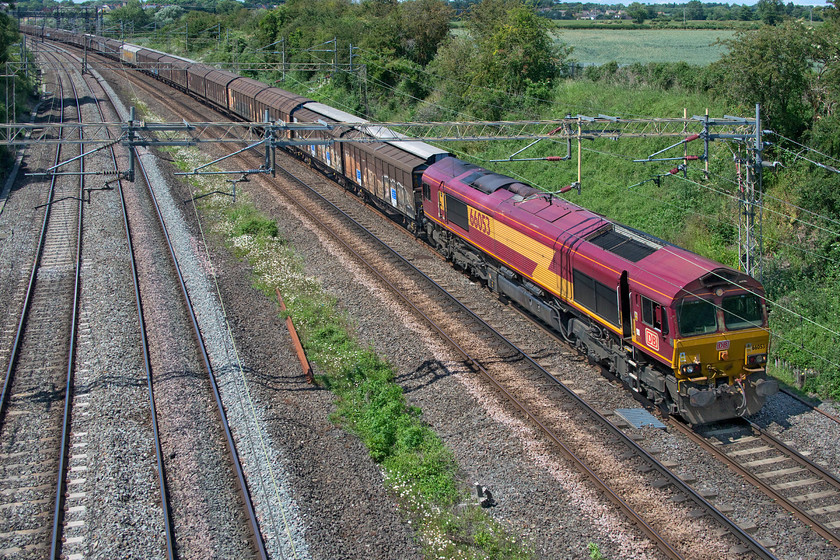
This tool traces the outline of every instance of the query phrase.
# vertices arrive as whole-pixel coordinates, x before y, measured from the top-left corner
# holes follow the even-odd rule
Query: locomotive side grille
[[[655,252],[659,248],[630,237],[611,228],[589,238],[588,241],[604,249],[632,262],[637,262]]]

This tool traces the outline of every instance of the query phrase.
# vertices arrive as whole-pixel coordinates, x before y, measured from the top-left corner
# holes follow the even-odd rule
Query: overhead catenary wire
[[[376,78],[368,75],[364,78],[368,81],[397,94],[442,110],[457,116],[464,117],[471,120],[475,119],[474,116],[459,110],[456,110],[436,103],[432,103],[400,90]],[[339,72],[350,74],[349,70],[338,68]],[[368,65],[384,69],[384,67],[368,62]],[[431,91],[442,93],[441,91],[433,88],[425,88]],[[298,80],[294,80],[301,84],[303,83]],[[365,114],[366,118],[371,115]],[[319,60],[326,62],[322,59]]]
[[[840,164],[840,159],[831,156],[806,145],[784,136],[777,132],[771,130],[767,132],[776,136],[786,141],[796,145],[810,152],[812,152],[829,159]]]
[[[840,226],[840,219],[836,219],[828,216],[823,215],[798,205],[792,202],[776,197],[765,192],[762,196],[764,199],[768,199],[789,206],[795,210],[809,214],[821,220]],[[708,176],[713,176],[721,180],[737,185],[737,181],[713,172],[708,172]],[[802,222],[802,220],[794,216],[787,216],[790,218]]]
[[[762,210],[777,215],[789,221],[795,221],[832,235],[836,235],[840,236],[840,230],[833,230],[803,219],[772,208],[764,205]],[[681,176],[675,176],[680,180],[686,182],[736,201],[740,201],[739,196],[715,188]]]
[[[777,309],[780,309],[834,336],[840,336],[840,334],[832,329],[798,313],[791,309],[777,302],[768,301]],[[705,185],[681,176],[677,175],[678,178],[696,186],[725,197],[736,202],[740,202],[740,197],[719,189]],[[801,343],[791,340],[777,332],[771,332],[768,326],[767,332],[779,339],[798,345],[807,353],[831,365],[838,365],[830,360],[805,348]],[[805,224],[829,233],[837,233],[832,230],[813,223],[802,220],[798,218],[771,208],[769,211],[785,218],[797,220]],[[423,101],[416,97],[401,91],[379,80],[372,79],[371,82],[379,86],[399,94],[405,97],[421,102]],[[633,159],[626,156],[622,156],[599,151],[591,148],[581,148],[588,151],[629,160]],[[802,248],[794,246],[782,240],[776,240],[781,244],[788,246],[794,249],[809,253],[819,257],[826,258]],[[508,170],[508,172],[526,181],[531,182],[526,178],[519,174]],[[822,219],[827,219],[815,213],[799,208],[799,209]],[[461,114],[461,113],[438,105],[437,107],[451,112],[455,114]],[[502,90],[498,90],[491,88],[482,88],[489,91],[502,92]],[[456,80],[452,80],[456,82],[473,87],[473,84],[468,84]],[[828,222],[839,223],[835,221],[827,218]],[[519,98],[527,98],[527,96],[516,96]],[[420,71],[431,75],[423,70]],[[495,107],[492,104],[487,106]],[[834,259],[825,259],[832,261]]]
[[[778,215],[788,220],[795,220],[799,222],[824,231],[830,234],[838,234],[838,232],[804,220],[801,218],[767,207],[767,211]],[[735,195],[688,179],[684,177],[679,177],[680,179],[685,180],[695,185],[729,198],[736,201],[740,201],[739,197]],[[829,218],[769,195],[765,195],[766,197],[792,206],[799,210],[833,223],[840,225],[840,221]],[[370,79],[383,87],[398,94],[417,101],[422,102],[425,101],[399,90],[377,79]],[[605,152],[591,148],[585,147],[581,147],[582,150],[632,161],[632,157]],[[464,115],[464,113],[444,107],[438,104],[433,104],[433,106],[449,111],[455,114]],[[781,240],[776,240],[780,243],[801,251],[808,252],[808,250],[794,246]],[[494,91],[501,91],[491,88],[485,88]],[[728,180],[734,183],[731,179],[726,179]],[[833,261],[833,259],[827,259],[826,260]]]

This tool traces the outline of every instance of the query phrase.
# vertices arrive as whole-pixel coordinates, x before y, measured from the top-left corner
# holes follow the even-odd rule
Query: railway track
[[[510,358],[513,359],[517,359],[515,358]],[[477,332],[477,331],[476,330],[476,332]]]
[[[0,459],[3,489],[0,493],[0,508],[4,513],[0,533],[9,545],[0,552],[25,558],[43,556],[45,550],[56,558],[65,497],[63,473],[66,467],[75,352],[83,217],[81,202],[84,184],[80,177],[73,178],[52,176],[40,238],[34,259],[14,342],[10,353],[0,404]],[[61,122],[81,119],[79,99],[74,87],[66,87],[58,73]],[[78,146],[64,149],[56,147],[55,164]],[[72,91],[75,106],[64,106],[64,97]],[[75,168],[81,170],[80,159]]]
[[[677,421],[671,421],[670,425],[705,449],[795,516],[834,546],[840,548],[840,480],[821,466],[751,422],[745,421],[696,431]]]
[[[20,373],[27,368],[37,372],[37,366],[31,366],[26,350],[33,348],[32,333],[38,332],[33,326],[46,309],[59,316],[66,307],[78,308],[78,290],[71,305],[57,304],[59,293],[40,295],[44,288],[57,285],[60,292],[64,276],[74,275],[78,287],[81,252],[76,250],[76,264],[72,271],[69,264],[59,260],[68,252],[62,248],[56,249],[57,227],[60,221],[77,224],[80,238],[82,225],[81,216],[74,222],[72,213],[65,217],[58,211],[58,202],[65,199],[78,208],[85,187],[81,183],[78,192],[67,192],[60,187],[51,196],[47,208],[52,210],[50,218],[45,217],[43,250],[39,247],[40,262],[33,265],[31,286],[34,292],[26,297],[28,304],[20,319],[28,318],[28,325],[20,328],[19,335],[21,351],[16,351],[9,368],[9,381],[4,384],[4,401],[11,405],[0,414],[0,443],[3,447],[0,456],[0,506],[4,511],[0,525],[0,557],[11,555],[17,557],[42,557],[49,553],[50,557],[82,558],[86,549],[82,545],[83,536],[76,536],[85,524],[85,509],[91,509],[87,516],[94,514],[98,504],[91,504],[89,495],[85,508],[85,492],[80,490],[85,482],[86,433],[78,430],[71,435],[69,420],[70,406],[75,402],[80,408],[88,405],[83,399],[75,400],[71,390],[71,377],[66,382],[67,391],[60,390],[58,382],[45,380],[42,372],[60,368],[50,361],[41,370],[41,386],[30,388],[23,384],[24,376]],[[239,548],[229,543],[236,538],[230,524],[220,523],[212,529],[217,533],[226,532],[229,536],[222,545],[217,545],[216,552],[225,556],[267,558],[265,546],[257,524],[241,465],[237,455],[210,362],[178,263],[149,179],[146,178],[162,235],[167,241],[174,269],[178,277],[192,329],[192,337],[196,342],[196,352],[205,367],[214,394],[210,397],[216,404],[215,418],[207,418],[217,425],[228,448],[229,467],[239,488],[238,497],[212,514],[223,514],[234,524],[237,516],[232,514],[244,506],[242,533],[251,535],[250,544]],[[171,463],[176,454],[170,444],[168,453],[166,443],[161,444],[156,424],[154,425],[157,469],[160,474],[159,485],[163,507],[166,537],[166,557],[173,558],[185,554],[204,555],[189,544],[196,539],[190,519],[173,521],[170,512],[164,463],[167,458]],[[138,279],[134,252],[132,248],[132,266],[134,273],[135,298],[144,346],[143,354],[153,423],[157,424],[155,411],[155,384],[160,385],[160,373],[153,379],[154,356],[150,356],[143,312],[143,299],[140,293],[142,281]],[[43,424],[29,421],[35,412],[21,408],[22,401],[41,403],[45,409],[60,409],[56,402],[65,396],[65,426],[61,431],[44,429]],[[55,342],[71,338],[70,334],[57,336],[54,329],[42,329],[45,337],[40,344],[41,349],[50,344],[59,349],[62,345]],[[129,244],[138,233],[132,230],[121,185],[117,185],[122,202],[124,225]],[[218,504],[224,504],[216,491],[213,496],[180,495],[181,504],[203,499]],[[73,448],[68,464],[60,464],[63,454],[59,450],[59,438]],[[199,482],[204,473],[200,471],[189,473],[173,471],[176,475],[187,476]],[[63,152],[56,151],[55,163],[68,158],[65,146]],[[141,245],[148,244],[148,233],[141,228],[139,232]],[[65,352],[68,371],[72,371],[74,356]],[[14,468],[35,473],[15,477]],[[59,480],[58,486],[42,484],[42,479]],[[45,458],[39,448],[49,449],[55,457]],[[49,533],[48,517],[52,518],[52,542],[46,537]],[[35,433],[25,433],[21,427],[28,422]],[[7,488],[7,484],[21,482],[19,491]],[[61,169],[65,171],[84,171],[83,167],[72,168],[68,165]],[[113,170],[118,165],[112,149],[110,156]],[[61,186],[62,178],[52,175],[53,182]],[[89,415],[88,409],[81,408],[80,417]],[[49,503],[54,501],[55,506],[50,517]],[[141,159],[139,169],[142,174],[146,173]],[[170,433],[173,434],[172,420],[168,420]],[[75,62],[69,59],[65,63],[72,67]],[[208,439],[209,432],[205,431],[201,438]],[[62,485],[66,481],[70,485],[66,491]],[[72,334],[77,331],[73,318]],[[202,484],[211,492],[213,486]],[[137,518],[130,523],[144,523]],[[58,99],[64,99],[65,94],[58,94]],[[40,352],[42,356],[50,357],[44,352]],[[39,450],[37,456],[31,450]],[[34,478],[38,484],[31,483]]]
[[[840,479],[821,465],[796,450],[793,444],[784,442],[752,421],[745,419],[694,428],[677,419],[661,413],[655,404],[642,397],[638,397],[648,410],[658,414],[659,418],[677,432],[696,444],[780,505],[833,546],[840,549]],[[836,423],[840,423],[840,418],[824,411],[789,390],[781,389],[784,393],[803,405]],[[560,335],[546,328],[538,321],[518,309],[522,316],[562,342]],[[601,374],[620,382],[604,369]],[[752,530],[753,524],[746,524],[746,528]]]
[[[840,425],[840,417],[824,410],[815,405],[811,402],[789,389],[783,387],[779,390],[791,398],[815,412],[821,415],[835,423]]]
[[[165,555],[168,560],[172,560],[176,557],[173,525],[171,513],[171,507],[167,485],[163,459],[163,453],[154,394],[153,381],[149,343],[144,315],[135,254],[122,180],[118,179],[115,181],[120,200],[120,205],[128,249],[131,268],[131,277],[133,285],[143,359],[143,368],[147,385],[153,434],[157,475],[163,519],[165,540]],[[87,83],[95,102],[97,111],[102,122],[106,121],[105,115],[99,95],[94,93],[94,89],[100,84],[91,78]],[[109,156],[115,175],[120,171],[115,149],[111,145],[108,149]],[[107,93],[99,86],[102,96],[107,98]]]
[[[321,208],[313,210],[308,203],[301,203],[306,197],[284,194],[327,232],[345,231],[347,221],[358,231],[356,236],[333,234],[334,239],[344,246],[422,318],[518,409],[528,417],[577,468],[593,481],[602,493],[614,504],[671,559],[692,556],[670,544],[665,532],[669,528],[649,522],[650,515],[638,512],[651,506],[627,488],[617,488],[614,473],[597,462],[604,457],[592,455],[591,449],[608,447],[622,449],[611,458],[623,464],[618,469],[649,479],[650,487],[660,488],[673,503],[690,503],[692,518],[710,516],[739,541],[730,548],[735,553],[751,552],[758,557],[773,558],[772,554],[674,474],[652,455],[569,389],[496,329],[487,324],[462,303],[464,296],[457,285],[442,286],[421,272],[377,238],[355,218],[366,220],[366,216],[350,216],[330,203],[316,190],[310,189],[308,194],[332,206],[326,210]],[[548,398],[541,390],[536,400],[514,395],[534,395],[533,391],[524,390],[523,383],[525,368],[533,370],[524,383],[530,384],[534,374],[556,389]],[[586,437],[580,438],[581,433],[572,434],[566,429],[568,425],[586,425]],[[487,341],[488,332],[495,338],[494,344]],[[305,187],[295,176],[284,170],[296,182]],[[346,223],[339,226],[336,219]]]
[[[229,466],[233,473],[253,548],[252,555],[259,558],[267,558],[266,546],[259,525],[251,496],[217,383],[207,346],[200,328],[196,310],[191,300],[184,276],[157,197],[144,162],[139,153],[132,148],[139,175],[146,187],[146,194],[156,216],[160,233],[165,241],[164,248],[170,259],[183,305],[191,328],[195,346],[212,392],[212,398],[229,457]],[[156,402],[155,378],[147,345],[144,349],[150,403],[153,411],[157,409]],[[140,284],[134,262],[135,258],[132,250],[132,266],[142,332],[145,347],[147,339]],[[162,459],[166,446],[161,444],[159,434],[155,442],[158,459],[158,468],[163,477],[160,482],[161,494],[168,494],[164,463]],[[172,533],[168,538],[167,553],[169,557],[177,557],[179,548],[175,546],[179,531],[169,527]],[[129,215],[124,213],[127,234],[130,241],[132,237]],[[125,209],[125,199],[120,185],[120,195]],[[157,419],[155,415],[155,432],[158,432]],[[168,520],[170,515],[168,506],[166,515]],[[167,520],[167,526],[174,522]],[[182,500],[189,498],[182,496]]]
[[[624,435],[595,410],[586,412],[599,417],[602,428],[613,437],[624,442],[623,460],[633,462],[639,460],[645,465],[637,464],[629,467],[634,472],[640,472],[650,478],[650,483],[664,489],[674,503],[689,502],[694,505],[685,512],[687,516],[690,512],[694,518],[710,515],[719,523],[727,527],[727,531],[736,536],[738,542],[731,545],[731,550],[738,553],[751,551],[759,557],[770,558],[774,557],[764,547],[715,509],[710,503],[684,483],[630,438]],[[613,501],[624,509],[637,526],[642,527],[652,540],[657,541],[666,556],[674,558],[683,557],[640,516],[631,512],[631,508],[618,493],[609,490],[595,470],[585,466],[580,460],[581,468],[599,481],[604,492],[612,495]],[[486,370],[481,363],[494,361],[520,365],[531,360],[506,341],[508,352],[500,356],[497,348],[485,349],[482,357],[478,358],[465,351],[467,361],[471,361],[477,368]],[[456,300],[459,295],[455,288],[450,287],[455,293],[455,299],[441,292],[449,307],[440,313],[438,317],[428,319],[433,323],[451,322],[454,309],[461,307]],[[559,435],[542,419],[530,412],[537,425],[541,425],[567,456],[575,460],[576,450],[563,444]],[[395,285],[394,292],[400,294],[408,301],[422,298],[426,290]],[[380,260],[380,264],[372,266],[375,270],[383,268],[382,260],[387,261],[386,267],[401,266],[405,264],[398,255],[392,254],[386,257],[378,256],[372,258]],[[486,332],[487,326],[478,321],[466,330],[473,333],[470,338],[475,341],[478,332]],[[578,409],[583,403],[569,390],[565,395],[573,401],[572,409]],[[587,442],[576,442],[578,450],[586,448]],[[405,271],[398,273],[388,273],[389,277],[405,276]],[[517,403],[521,410],[528,410],[529,404]],[[503,391],[505,382],[493,380]],[[454,347],[461,347],[460,342],[450,339]],[[325,226],[326,231],[337,229],[331,226]],[[563,387],[554,378],[553,383],[558,387]],[[577,410],[568,414],[576,415],[581,413]],[[361,242],[363,250],[367,242]],[[462,306],[458,312],[465,312]],[[541,376],[548,373],[542,370]],[[473,315],[470,320],[478,319]],[[296,200],[301,197],[289,197]],[[543,369],[532,363],[539,370]]]

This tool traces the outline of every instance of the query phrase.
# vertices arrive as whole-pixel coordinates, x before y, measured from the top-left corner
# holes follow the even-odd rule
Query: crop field
[[[683,61],[693,65],[706,65],[718,59],[725,49],[722,45],[713,45],[719,39],[727,39],[733,37],[735,32],[731,30],[683,30],[661,29],[629,30],[581,29],[568,29],[554,32],[557,39],[574,47],[573,57],[578,63],[599,65],[614,61],[623,64],[657,62],[678,62]]]

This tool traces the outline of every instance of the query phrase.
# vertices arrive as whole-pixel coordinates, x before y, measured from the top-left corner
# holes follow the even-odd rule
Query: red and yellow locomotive
[[[449,157],[428,167],[423,175],[422,194],[428,240],[446,256],[487,283],[490,288],[522,306],[559,331],[594,360],[605,365],[631,387],[693,423],[705,423],[758,412],[767,397],[778,390],[778,384],[765,375],[769,337],[762,285],[747,275],[612,221],[511,178]]]

